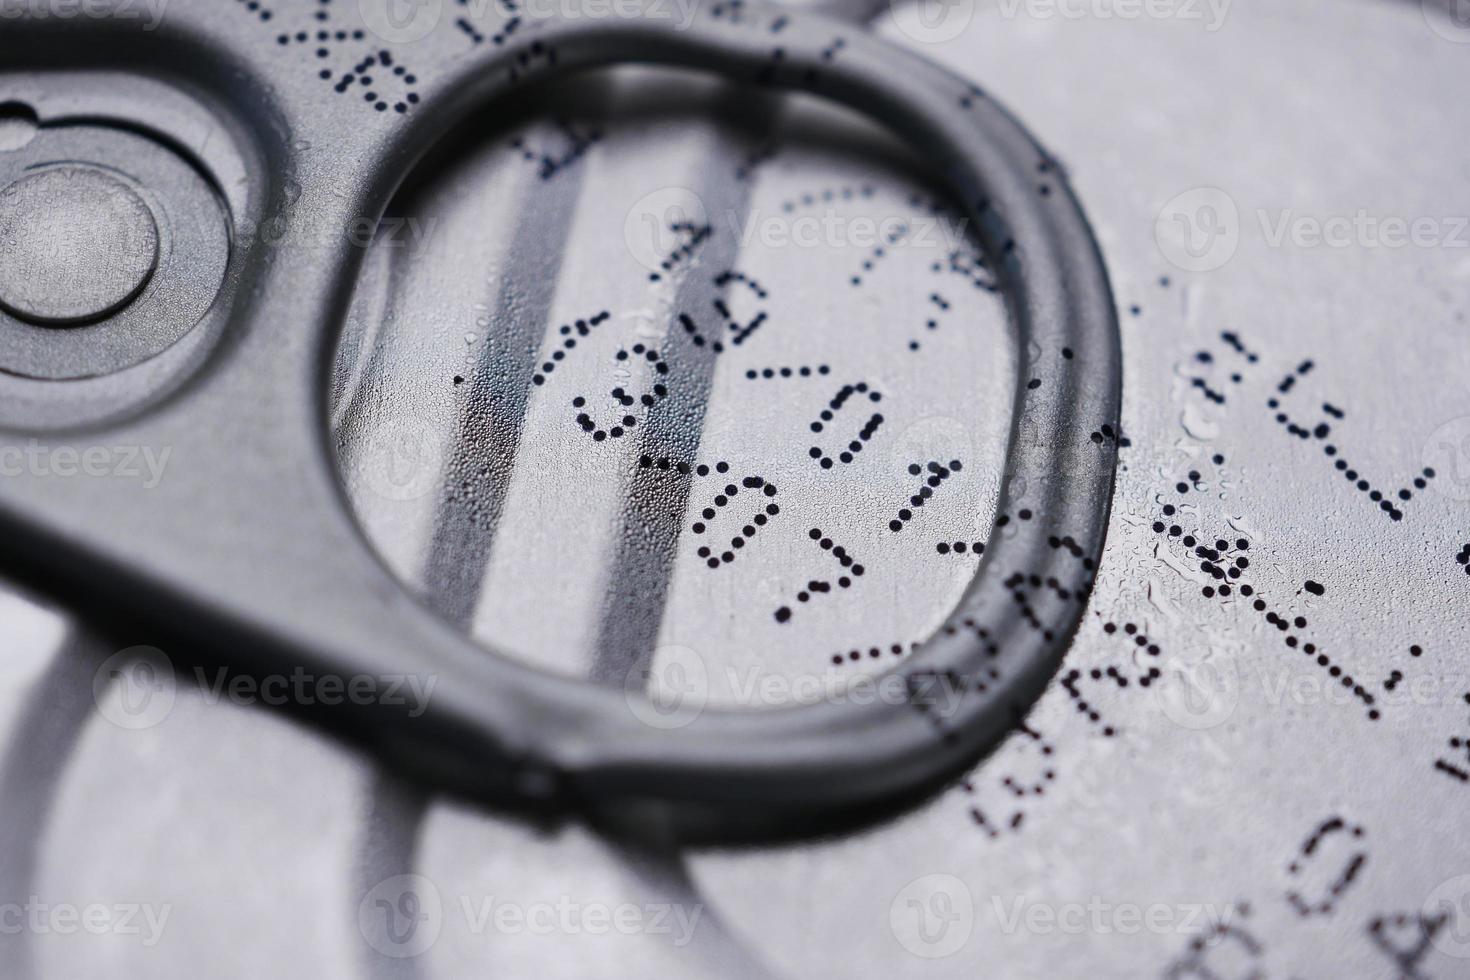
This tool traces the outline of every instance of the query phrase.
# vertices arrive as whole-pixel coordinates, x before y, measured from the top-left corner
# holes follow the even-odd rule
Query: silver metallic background
[[[880,15],[875,30],[973,79],[1015,112],[1065,166],[1100,239],[1119,305],[1125,356],[1124,450],[1106,556],[1085,622],[1062,670],[1134,666],[1138,656],[1103,623],[1136,623],[1161,650],[1157,686],[1083,686],[1103,722],[1090,722],[1056,683],[1009,741],[958,785],[879,825],[785,846],[682,847],[655,813],[545,827],[428,796],[333,741],[267,711],[211,704],[186,684],[166,721],[142,732],[115,728],[93,706],[92,671],[109,653],[149,638],[105,636],[19,597],[6,600],[0,768],[0,890],[5,896],[172,905],[162,942],[147,949],[130,936],[24,936],[28,966],[42,976],[562,977],[619,976],[1198,976],[1187,930],[1006,929],[1016,905],[1234,906],[1238,933],[1213,950],[1215,975],[1399,977],[1368,928],[1375,917],[1418,914],[1442,884],[1470,871],[1462,782],[1434,766],[1468,733],[1463,645],[1470,580],[1453,558],[1470,537],[1470,461],[1457,446],[1470,430],[1466,306],[1470,248],[1270,247],[1257,212],[1447,218],[1467,214],[1467,47],[1435,33],[1419,4],[1374,0],[1235,2],[1216,32],[1200,21],[1013,16],[985,1],[959,37],[931,44]],[[689,85],[648,110],[648,76],[628,72],[615,84],[569,94],[559,112],[604,136],[550,182],[508,140],[556,152],[566,135],[546,119],[488,134],[403,198],[404,212],[439,216],[426,254],[379,248],[348,331],[382,331],[337,378],[344,472],[365,526],[391,565],[472,630],[552,669],[620,681],[640,651],[687,645],[716,665],[793,675],[827,672],[834,652],[921,639],[959,594],[974,559],[937,555],[934,541],[986,538],[1014,365],[996,300],[974,289],[938,332],[921,333],[928,255],[899,249],[858,289],[844,283],[864,249],[743,249],[737,266],[771,290],[771,323],[711,374],[699,459],[764,459],[789,429],[793,451],[763,474],[809,508],[827,507],[854,554],[879,553],[870,580],[779,629],[769,615],[786,567],[810,559],[792,526],[716,574],[701,567],[686,534],[665,582],[620,541],[628,459],[592,454],[570,419],[571,376],[531,389],[481,583],[450,580],[470,559],[433,564],[439,487],[403,500],[372,491],[383,438],[405,419],[428,427],[432,460],[495,460],[503,425],[460,434],[461,387],[486,343],[553,344],[539,329],[611,310],[576,379],[603,386],[605,357],[647,317],[662,331],[667,302],[628,255],[623,221],[645,192],[685,186],[712,206],[780,216],[782,202],[820,188],[871,184],[875,193],[841,213],[902,213],[916,187],[901,154],[801,106]],[[1151,527],[1185,478],[1194,524],[1250,543],[1250,579],[1384,704],[1376,722],[1353,700],[1312,694],[1326,674],[1241,600],[1205,599],[1210,577]],[[491,896],[514,902],[673,903],[703,910],[694,937],[474,933],[459,906]],[[891,426],[836,507],[811,478],[800,429],[838,383],[875,378],[893,403]],[[1397,489],[1432,464],[1438,473],[1394,524],[1335,471],[1316,443],[1291,437],[1265,406],[1283,376],[1310,358],[1314,367],[1289,397],[1305,418],[1324,400],[1345,410],[1331,438],[1373,484]],[[1155,223],[1172,198],[1196,188],[1221,188],[1239,208],[1240,245],[1222,268],[1189,273],[1161,253]],[[360,902],[397,874],[424,875],[443,897],[442,932],[420,957],[383,958],[357,928]],[[906,887],[934,873],[957,877],[973,900],[973,933],[951,958],[916,957]],[[912,482],[900,466],[963,442],[967,467],[894,551],[885,522]],[[1429,948],[1419,976],[1470,975],[1464,942]],[[827,379],[746,381],[747,366],[830,363]],[[1325,912],[1301,916],[1288,895],[1323,896],[1357,854],[1359,869]],[[520,276],[530,308],[495,309],[496,287]],[[1308,860],[1302,842],[1334,816],[1363,835],[1330,834]],[[1395,669],[1429,693],[1394,704],[1383,684]],[[777,151],[744,178],[736,168],[768,144]],[[1219,339],[1232,330],[1259,359],[1249,363]],[[475,558],[473,537],[451,527],[440,535]],[[423,46],[458,43],[447,24]]]

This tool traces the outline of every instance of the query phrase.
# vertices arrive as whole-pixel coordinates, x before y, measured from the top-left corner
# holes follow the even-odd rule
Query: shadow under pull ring
[[[931,782],[1001,738],[1044,688],[1062,658],[1085,606],[1104,543],[1116,465],[1121,386],[1120,348],[1115,309],[1103,264],[1086,219],[1059,170],[1015,120],[976,87],[909,53],[838,22],[748,2],[733,21],[716,6],[682,30],[648,20],[592,24],[550,20],[509,38],[502,49],[466,62],[436,85],[415,117],[383,149],[392,158],[403,158],[447,135],[477,107],[527,86],[625,62],[709,70],[730,80],[823,96],[882,122],[938,168],[969,217],[1007,295],[1021,358],[995,536],[972,584],[944,626],[897,669],[909,694],[905,703],[858,706],[844,702],[749,713],[709,709],[672,732],[638,727],[620,691],[514,733],[496,731],[496,718],[475,720],[493,740],[526,747],[525,765],[579,795],[828,806],[862,802]],[[536,703],[553,703],[567,682],[516,664],[515,688]]]

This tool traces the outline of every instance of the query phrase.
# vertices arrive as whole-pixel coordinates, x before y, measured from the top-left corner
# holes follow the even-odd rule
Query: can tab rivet
[[[0,191],[0,307],[16,317],[43,326],[66,326],[97,321],[120,310],[140,294],[152,276],[158,262],[159,232],[151,209],[124,180],[94,167],[66,165],[33,172]]]

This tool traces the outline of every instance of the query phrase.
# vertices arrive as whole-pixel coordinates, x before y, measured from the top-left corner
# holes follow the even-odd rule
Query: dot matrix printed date
[[[568,398],[573,425],[596,444],[637,438],[640,427],[680,383],[682,371],[708,357],[737,360],[737,376],[747,383],[781,385],[770,394],[798,413],[803,405],[818,405],[805,428],[815,442],[804,451],[818,471],[852,471],[842,479],[860,482],[877,467],[888,468],[894,427],[912,422],[902,401],[861,376],[832,388],[832,345],[817,339],[805,347],[811,356],[789,362],[773,362],[761,340],[768,332],[793,329],[782,313],[782,290],[738,268],[707,265],[730,230],[676,216],[663,229],[668,249],[648,277],[649,288],[673,299],[675,328],[660,342],[620,343],[612,357],[614,367],[605,394],[579,390]],[[802,520],[787,513],[791,505],[760,469],[781,465],[801,454],[795,428],[770,446],[770,457],[742,462],[697,463],[687,456],[641,452],[637,468],[691,481],[690,518],[685,524],[695,557],[712,572],[743,563],[742,556],[784,534],[785,549]],[[769,614],[776,625],[792,624],[804,607],[859,588],[872,563],[894,561],[893,552],[865,554],[843,540],[849,533],[812,525],[805,531],[812,550],[791,552],[802,577]],[[960,310],[935,288],[959,279],[992,304],[996,290],[981,253],[960,239],[924,263],[915,293],[931,310],[927,329],[938,330],[939,317]],[[533,384],[552,391],[573,363],[606,331],[626,332],[608,310],[563,325],[543,346]],[[945,457],[909,464],[904,472],[916,481],[913,491],[894,507],[886,528],[896,533],[917,520],[965,465],[962,459]],[[867,185],[816,189],[781,203],[783,213],[871,201],[878,195]],[[768,144],[742,162],[737,179],[748,181],[782,159],[779,144]],[[863,261],[869,273],[912,243],[905,224]],[[953,523],[954,516],[975,513],[976,502],[955,494],[945,513],[929,523],[939,528]],[[914,193],[893,203],[929,217],[945,213],[942,205]],[[685,306],[690,282],[702,286],[711,299]],[[901,368],[907,383],[923,383],[922,362]],[[983,542],[959,543],[944,550],[984,552]],[[884,288],[899,291],[905,283],[900,277]],[[1031,520],[1030,509],[1021,508],[1017,520]],[[946,356],[941,345],[930,345],[933,356]],[[597,132],[597,128],[584,123],[574,132]],[[890,402],[898,406],[894,418],[885,411]],[[909,649],[918,641],[908,640],[897,648]],[[846,493],[839,482],[831,492]]]
[[[837,178],[782,190],[766,204],[792,219],[830,209],[884,206],[900,219],[875,242],[800,274],[801,252],[763,266],[729,240],[739,229],[722,220],[663,214],[656,259],[635,272],[645,299],[583,294],[534,353],[534,397],[556,406],[564,436],[590,458],[624,460],[633,478],[670,491],[650,498],[677,525],[673,558],[710,611],[722,587],[739,596],[735,617],[797,642],[848,616],[866,631],[778,656],[848,678],[893,671],[914,691],[940,689],[962,698],[987,693],[1006,677],[1005,649],[983,616],[963,616],[938,628],[977,646],[993,662],[964,676],[928,670],[911,657],[933,631],[862,620],[860,610],[913,566],[923,575],[994,574],[1023,632],[1055,643],[1077,634],[1037,710],[1017,713],[1008,741],[954,787],[973,847],[1002,847],[1056,816],[1098,753],[1145,752],[1165,692],[1200,650],[1189,624],[1216,623],[1241,642],[1210,654],[1240,667],[1265,665],[1317,680],[1340,696],[1335,721],[1375,739],[1409,721],[1399,699],[1443,654],[1419,635],[1380,645],[1345,641],[1341,623],[1368,616],[1352,596],[1353,572],[1326,554],[1293,553],[1290,534],[1266,519],[1274,503],[1246,473],[1267,455],[1337,512],[1360,517],[1390,542],[1421,533],[1439,475],[1432,466],[1405,467],[1373,437],[1377,423],[1354,390],[1337,387],[1332,349],[1294,349],[1285,333],[1251,323],[1210,325],[1177,350],[1176,399],[1211,431],[1140,435],[1107,419],[1082,419],[1057,453],[1120,453],[1113,536],[1143,547],[1112,544],[1103,595],[1092,601],[1101,570],[1066,527],[1043,530],[1050,551],[1071,560],[1065,573],[1006,566],[997,540],[1038,527],[1036,506],[958,431],[910,440],[931,376],[971,329],[976,305],[998,304],[1007,270],[1027,261],[1012,241],[991,257],[963,238],[908,266],[928,220],[948,209],[920,195],[894,194],[879,181]],[[1360,908],[1354,901],[1388,862],[1375,852],[1379,827],[1346,800],[1337,808],[1307,815],[1285,846],[1259,856],[1259,887],[1234,898],[1235,917],[1186,942],[1154,971],[1170,977],[1226,975],[1233,963],[1270,977],[1281,930],[1342,921],[1405,976],[1413,974],[1442,923],[1411,908]],[[503,147],[546,186],[574,184],[613,135],[597,119],[561,119]],[[1470,693],[1413,752],[1425,779],[1456,787],[1470,783]],[[765,176],[784,165],[789,150],[770,128],[756,127],[723,161],[729,179],[758,201]],[[1046,391],[1064,373],[1091,370],[1073,349],[1039,342],[1018,354],[1015,382],[1027,392]],[[848,337],[861,309],[885,293],[904,293],[908,303],[881,341]],[[712,388],[740,392],[736,419],[710,424],[680,393],[700,374]],[[655,437],[667,413],[682,413],[705,428],[694,440]],[[941,743],[955,739],[943,711],[915,697],[913,705]],[[800,314],[807,290],[835,300],[820,331]],[[1168,305],[1151,296],[1118,306],[1121,321],[1142,321]],[[1234,725],[1278,709],[1245,686]],[[1463,533],[1436,555],[1470,574],[1470,536]],[[1011,493],[1002,513],[986,514],[975,489],[997,482]],[[1056,196],[1061,166],[1038,162],[1037,198]],[[791,71],[775,36],[763,78],[771,82]],[[1165,581],[1157,607],[1119,593]],[[752,15],[736,0],[712,16],[748,25]],[[1183,286],[1161,275],[1156,288],[1172,302]],[[985,98],[978,90],[959,97],[966,110]],[[663,329],[631,329],[642,315]],[[1149,382],[1167,389],[1167,370]],[[739,437],[757,427],[758,444]]]
[[[1332,604],[1333,585],[1315,574],[1282,581],[1280,562],[1256,563],[1262,542],[1238,529],[1251,523],[1240,512],[1251,507],[1250,495],[1224,492],[1237,487],[1223,452],[1206,450],[1197,461],[1150,488],[1152,512],[1144,525],[1155,539],[1154,561],[1198,579],[1196,601],[1232,611],[1250,631],[1249,649],[1264,651],[1274,644],[1341,690],[1370,723],[1382,720],[1394,696],[1420,675],[1426,649],[1418,642],[1399,647],[1402,666],[1377,671],[1374,656],[1353,648],[1334,655],[1313,634],[1309,605]],[[1146,623],[1105,620],[1101,635],[1122,643],[1131,656],[1081,665],[1074,650],[1058,675],[1056,687],[1094,734],[1111,739],[1122,731],[1101,705],[1131,714],[1140,704],[1129,695],[1163,683],[1172,655],[1150,635]],[[973,823],[991,839],[1018,831],[1058,778],[1071,739],[1047,738],[1032,720],[1021,726],[994,763],[960,787],[968,798],[985,800],[969,807]],[[1295,445],[1316,444],[1331,467],[1395,527],[1402,526],[1416,497],[1437,475],[1432,467],[1423,468],[1392,493],[1382,492],[1347,461],[1336,435],[1349,412],[1331,401],[1320,400],[1320,416],[1292,415],[1288,407],[1305,398],[1315,364],[1306,359],[1276,377],[1262,401],[1281,434]],[[1317,826],[1288,865],[1284,906],[1302,920],[1330,916],[1368,867],[1367,828],[1334,815]],[[1220,443],[1228,440],[1230,413],[1249,410],[1249,391],[1270,354],[1226,329],[1214,345],[1195,351],[1182,371],[1188,394],[1225,418]],[[1375,916],[1362,925],[1374,948],[1411,974],[1442,921],[1412,913],[1393,912]],[[1165,971],[1165,976],[1213,975],[1209,964],[1223,956],[1264,963],[1267,947],[1253,931],[1239,922],[1197,942]],[[1470,726],[1446,738],[1437,754],[1427,745],[1428,770],[1470,785]],[[979,559],[986,542],[947,539],[934,546],[937,555]],[[1326,878],[1313,871],[1339,840],[1351,842],[1351,850]],[[1025,776],[1007,772],[1005,760],[1018,756],[1045,759],[1045,769]],[[1114,439],[1122,449],[1133,445],[1114,431],[1099,429],[1090,434],[1094,444]],[[998,793],[985,792],[991,771],[1001,772]],[[1456,556],[1457,564],[1468,565],[1469,543]],[[1127,309],[1132,316],[1143,316],[1141,304]],[[1167,275],[1158,281],[1163,290],[1173,285]],[[1119,470],[1130,472],[1126,453]],[[1461,700],[1470,707],[1470,691]]]
[[[281,0],[268,4],[254,0],[236,0],[236,6],[257,19],[263,29],[271,32],[277,45],[299,58],[303,69],[313,74],[336,95],[356,102],[379,113],[405,114],[421,102],[416,71],[401,60],[395,47],[365,30],[353,4],[343,0]]]

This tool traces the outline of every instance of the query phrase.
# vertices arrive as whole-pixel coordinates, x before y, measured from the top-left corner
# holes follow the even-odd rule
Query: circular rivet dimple
[[[0,191],[0,308],[38,325],[61,326],[95,321],[119,310],[139,294],[154,272],[158,260],[159,232],[149,206],[122,180],[96,168],[72,165],[55,167],[30,174]]]

